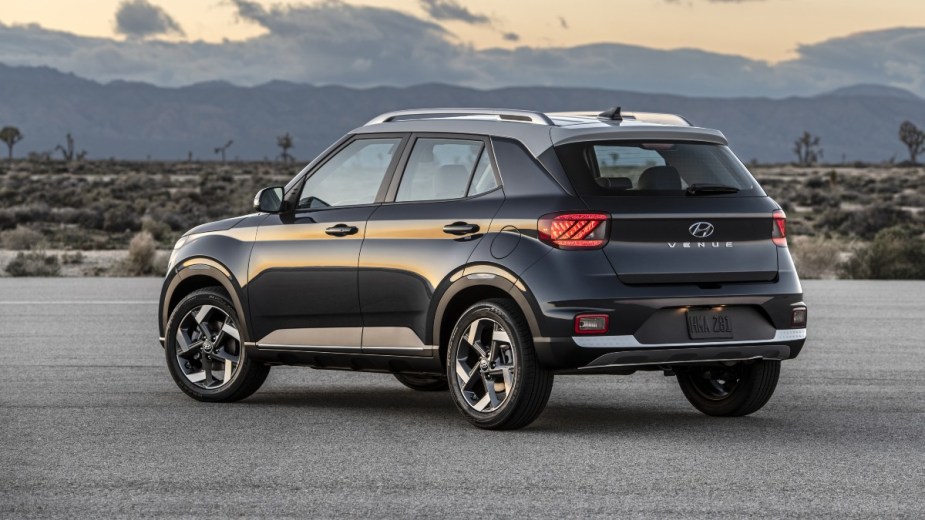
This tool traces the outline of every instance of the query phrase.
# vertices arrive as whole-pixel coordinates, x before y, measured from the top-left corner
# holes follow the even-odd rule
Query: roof
[[[381,114],[353,133],[406,132],[465,133],[496,136],[520,140],[533,153],[538,156],[551,146],[582,141],[617,140],[675,140],[709,142],[719,144],[727,144],[727,140],[720,131],[692,126],[689,121],[679,115],[642,112],[622,112],[617,108],[603,114],[595,112],[571,112],[549,113],[510,109],[432,108],[399,111]],[[617,119],[608,118],[615,110]]]

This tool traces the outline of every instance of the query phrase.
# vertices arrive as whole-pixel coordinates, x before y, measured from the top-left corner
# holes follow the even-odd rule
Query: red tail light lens
[[[787,241],[786,216],[784,212],[779,210],[773,212],[772,216],[773,220],[772,235],[771,234],[773,243],[780,247],[787,247]]]
[[[593,249],[602,247],[607,243],[610,218],[610,214],[597,212],[585,212],[581,213],[565,213],[545,215],[538,220],[538,234],[540,240],[554,247],[561,249]]]

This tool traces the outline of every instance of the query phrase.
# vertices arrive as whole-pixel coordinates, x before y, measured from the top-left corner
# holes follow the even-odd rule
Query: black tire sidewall
[[[218,402],[232,400],[245,383],[247,372],[251,364],[247,356],[247,350],[244,346],[245,339],[244,330],[240,317],[226,295],[219,290],[207,288],[195,291],[183,299],[174,309],[167,323],[165,339],[165,354],[168,370],[178,387],[193,398],[202,401]],[[198,387],[188,380],[179,366],[179,361],[176,355],[176,335],[180,322],[191,309],[203,305],[212,305],[220,308],[235,320],[240,334],[240,359],[238,369],[234,375],[230,384],[217,389],[211,390]]]
[[[703,396],[695,386],[693,379],[699,377],[696,371],[678,373],[678,382],[685,396],[692,405],[704,414],[721,417],[731,417],[749,414],[763,406],[763,402],[756,409],[748,409],[750,403],[757,393],[767,391],[762,385],[759,373],[767,368],[763,363],[781,363],[778,361],[761,361],[742,367],[739,384],[725,399],[710,399]],[[776,378],[774,383],[776,387]]]

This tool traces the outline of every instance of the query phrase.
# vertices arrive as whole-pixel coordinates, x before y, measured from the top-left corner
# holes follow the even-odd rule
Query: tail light
[[[780,247],[787,247],[787,243],[786,214],[781,210],[775,210],[772,215],[773,222],[772,233],[772,239],[773,243]]]
[[[566,213],[548,214],[541,217],[538,222],[538,235],[540,240],[554,247],[561,249],[594,249],[603,247],[608,241],[610,214],[598,212],[583,212],[581,213]]]
[[[602,314],[583,314],[575,316],[574,323],[574,331],[578,334],[603,334],[607,332],[609,327],[609,316]]]

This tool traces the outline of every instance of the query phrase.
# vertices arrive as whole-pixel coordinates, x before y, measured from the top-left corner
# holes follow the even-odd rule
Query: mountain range
[[[257,160],[277,157],[276,136],[289,132],[294,138],[293,154],[304,163],[342,134],[383,112],[404,108],[448,106],[521,108],[545,111],[600,110],[617,105],[629,110],[678,113],[699,125],[723,130],[737,154],[745,161],[776,162],[793,161],[793,142],[804,130],[820,136],[826,162],[905,160],[907,151],[898,138],[899,124],[908,119],[925,129],[925,100],[908,91],[880,85],[857,85],[814,96],[776,99],[761,97],[698,97],[586,88],[548,87],[518,87],[483,90],[440,84],[428,84],[406,87],[350,88],[274,81],[248,88],[223,82],[209,82],[174,88],[124,81],[101,83],[45,67],[15,67],[0,65],[0,126],[17,126],[26,138],[14,148],[16,156],[51,151],[71,132],[78,150],[86,150],[89,158],[152,159],[186,159],[190,152],[197,159],[216,160],[215,148],[234,140],[227,152],[228,159]]]

